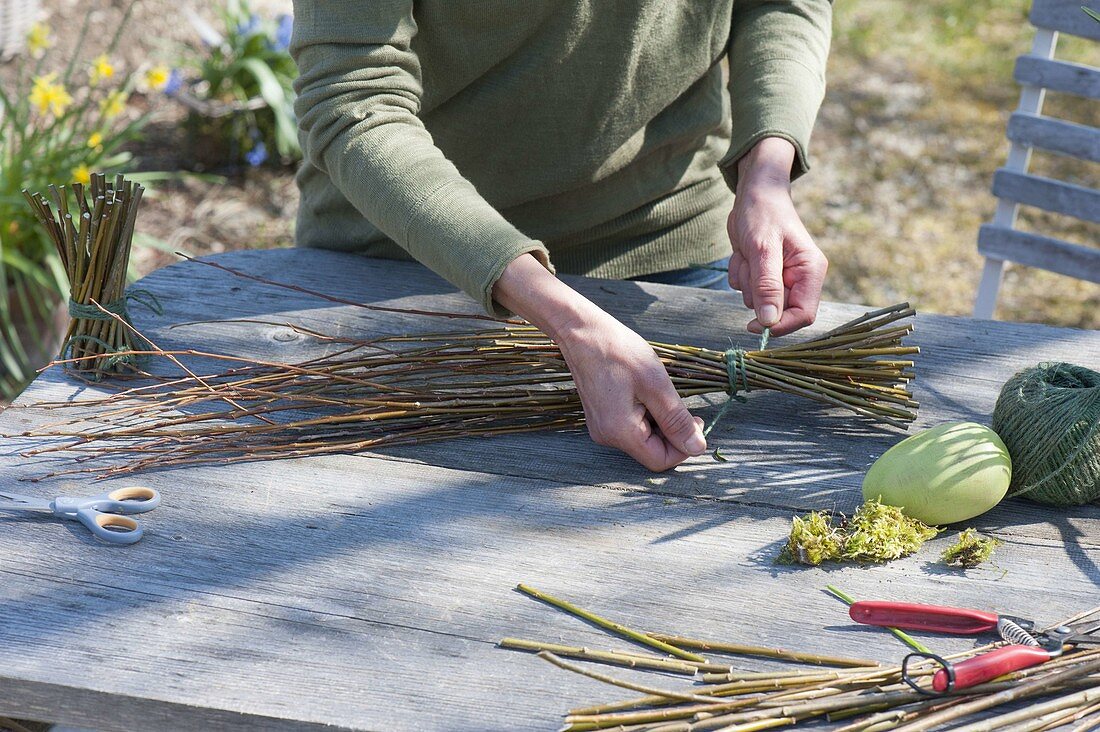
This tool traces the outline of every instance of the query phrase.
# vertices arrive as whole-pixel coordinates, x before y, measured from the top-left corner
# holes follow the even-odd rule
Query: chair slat
[[[1100,69],[1086,65],[1037,57],[1025,54],[1017,59],[1014,74],[1016,81],[1022,84],[1040,87],[1092,99],[1100,99]]]
[[[1095,162],[1100,162],[1100,129],[1061,120],[1018,112],[1010,117],[1007,129],[1007,137],[1013,142]]]
[[[1038,207],[1044,210],[1063,214],[1087,221],[1100,222],[1100,191],[1073,184],[1038,176],[1010,171],[1002,168],[995,173],[993,184],[993,192],[995,196],[1022,204]]]
[[[1100,41],[1100,24],[1083,12],[1080,7],[1085,6],[1100,14],[1100,0],[1033,0],[1030,16],[1030,21],[1034,26]]]
[[[1083,280],[1100,283],[1100,249],[1091,248],[1031,233],[984,224],[979,230],[978,245],[979,252],[985,256],[1043,269]]]

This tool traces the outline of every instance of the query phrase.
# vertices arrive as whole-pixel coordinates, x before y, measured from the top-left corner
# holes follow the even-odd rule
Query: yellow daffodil
[[[29,31],[26,38],[27,45],[32,57],[39,58],[52,44],[52,40],[50,37],[50,29],[46,24],[39,22],[33,25]]]
[[[81,164],[72,170],[72,174],[73,182],[82,184],[87,186],[90,182],[90,171],[87,165]]]
[[[89,148],[95,149],[99,148],[102,144],[103,140],[103,135],[99,132],[94,132],[88,137],[87,144]]]
[[[113,76],[115,72],[115,68],[110,62],[105,54],[97,57],[91,63],[89,73],[89,83],[94,86]]]
[[[118,116],[124,111],[128,96],[126,92],[122,90],[113,90],[100,104],[100,110],[103,116],[108,120]]]
[[[62,84],[56,82],[57,73],[52,73],[34,78],[32,89],[29,96],[29,100],[42,116],[50,112],[56,117],[63,115],[66,109],[71,105],[73,100]]]
[[[144,73],[144,81],[147,86],[154,90],[162,90],[168,82],[170,75],[170,70],[165,66],[159,65],[151,68]]]

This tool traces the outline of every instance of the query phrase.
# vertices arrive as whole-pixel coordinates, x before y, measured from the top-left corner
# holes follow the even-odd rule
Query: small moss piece
[[[956,542],[943,551],[941,558],[943,562],[949,566],[967,568],[973,568],[986,561],[990,558],[996,547],[1003,543],[996,539],[981,536],[973,528],[968,528],[959,534]]]
[[[886,505],[872,499],[864,503],[854,514],[847,527],[847,537],[839,559],[863,563],[883,562],[904,557],[915,553],[925,541],[936,536],[940,531],[904,514],[900,508]]]
[[[782,564],[803,564],[815,566],[826,560],[832,560],[837,557],[844,538],[833,524],[832,516],[822,512],[812,511],[803,517],[794,517],[789,539],[776,561]]]
[[[938,530],[904,514],[896,507],[884,505],[875,500],[870,500],[860,506],[850,520],[814,510],[802,517],[794,517],[789,539],[776,561],[782,564],[804,564],[816,566],[825,561],[875,563],[887,561],[907,556],[917,551],[925,541],[937,535]]]

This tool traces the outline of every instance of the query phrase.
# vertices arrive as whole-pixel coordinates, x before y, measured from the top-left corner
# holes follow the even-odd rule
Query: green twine
[[[133,289],[121,298],[112,302],[97,305],[90,303],[86,304],[77,302],[71,299],[68,302],[68,314],[75,319],[79,319],[101,321],[112,320],[114,315],[119,316],[129,324],[130,320],[127,304],[131,300],[144,306],[158,316],[163,314],[163,307],[158,299],[151,291],[143,289]]]
[[[132,290],[117,300],[99,305],[79,303],[71,299],[68,302],[68,312],[71,318],[98,321],[112,320],[116,315],[128,324],[131,322],[127,303],[132,301],[144,306],[158,316],[163,314],[163,307],[157,297],[151,291],[139,288]],[[140,361],[135,355],[124,351],[146,347],[151,344],[136,345],[130,348],[117,349],[100,338],[88,335],[73,335],[63,344],[61,352],[62,361],[74,358],[73,350],[76,345],[82,343],[90,343],[102,349],[102,353],[93,356],[99,365],[97,373],[105,372],[122,363],[133,365]]]
[[[1100,500],[1100,373],[1078,365],[1054,362],[1040,364],[1016,374],[1004,385],[993,412],[992,427],[1006,444],[1012,460],[1010,495],[1021,495],[1034,501],[1059,506],[1080,505]]]
[[[703,433],[704,438],[708,437],[713,428],[721,421],[734,401],[743,403],[748,400],[740,394],[741,390],[747,393],[751,391],[745,359],[746,351],[740,348],[730,348],[725,352],[724,357],[727,372],[728,382],[727,392],[730,398],[723,405],[712,421],[704,428]],[[770,328],[765,327],[761,333],[758,351],[766,350],[770,337]],[[716,452],[716,459],[723,460]]]

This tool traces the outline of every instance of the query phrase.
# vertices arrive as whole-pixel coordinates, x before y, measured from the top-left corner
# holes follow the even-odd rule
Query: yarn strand
[[[725,353],[725,360],[729,384],[727,392],[729,397],[709,424],[704,427],[703,434],[704,438],[708,437],[713,428],[723,419],[734,401],[742,403],[748,401],[740,392],[748,393],[751,389],[745,359],[746,350],[739,348],[730,348]],[[766,349],[770,338],[770,328],[766,327],[761,332],[758,350],[762,351]]]

